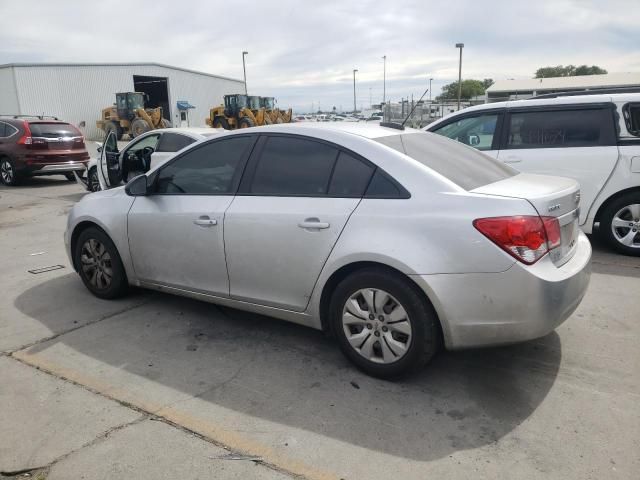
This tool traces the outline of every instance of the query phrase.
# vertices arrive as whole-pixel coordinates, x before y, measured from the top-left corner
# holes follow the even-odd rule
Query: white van
[[[524,172],[563,176],[578,179],[581,189],[579,223],[585,233],[598,233],[618,252],[629,255],[640,256],[640,93],[624,93],[571,96],[492,103],[467,108],[428,125],[424,130],[446,136],[476,148]]]

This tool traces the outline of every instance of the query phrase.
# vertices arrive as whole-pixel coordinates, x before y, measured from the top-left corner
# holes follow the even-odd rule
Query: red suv
[[[71,124],[59,121],[55,117],[0,116],[0,181],[6,185],[15,185],[24,177],[38,175],[46,175],[59,174],[64,175],[70,180],[75,180],[73,171],[85,172],[89,157],[81,132]]]

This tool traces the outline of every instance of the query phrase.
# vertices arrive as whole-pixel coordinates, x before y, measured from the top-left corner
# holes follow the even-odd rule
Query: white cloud
[[[311,101],[327,107],[352,104],[352,69],[357,67],[358,104],[369,104],[369,87],[375,103],[382,98],[382,55],[387,55],[387,97],[420,96],[432,76],[436,95],[442,85],[457,78],[457,53],[454,43],[464,41],[463,76],[467,78],[505,78],[531,76],[539,66],[562,64],[597,64],[611,71],[640,71],[640,3],[635,0],[610,0],[605,2],[564,0],[529,2],[501,1],[461,1],[433,2],[398,0],[385,4],[379,1],[246,1],[239,4],[216,1],[158,1],[138,2],[114,0],[106,3],[79,1],[51,2],[25,0],[0,3],[0,62],[95,62],[150,61],[242,78],[241,52],[248,49],[247,72],[249,89],[255,93],[280,97],[280,104],[311,108]]]

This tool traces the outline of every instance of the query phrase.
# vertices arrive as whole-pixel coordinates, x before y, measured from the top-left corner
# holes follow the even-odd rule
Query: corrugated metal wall
[[[20,112],[16,89],[14,84],[13,67],[0,68],[0,114],[19,114]]]
[[[225,94],[242,92],[245,88],[242,81],[221,78],[154,65],[44,65],[40,66],[14,66],[21,114],[43,114],[56,116],[75,125],[85,122],[85,127],[81,129],[88,139],[102,139],[102,132],[95,127],[102,109],[114,103],[116,92],[133,91],[133,75],[167,77],[172,118],[170,120],[174,125],[178,125],[178,112],[176,106],[177,100],[186,100],[196,107],[189,112],[191,126],[203,126],[210,108],[221,103]]]

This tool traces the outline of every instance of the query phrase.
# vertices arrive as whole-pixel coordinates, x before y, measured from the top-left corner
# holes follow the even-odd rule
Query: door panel
[[[584,225],[591,206],[609,178],[618,160],[618,149],[615,143],[612,117],[609,109],[586,108],[580,109],[557,108],[553,110],[515,111],[508,114],[505,120],[504,148],[499,151],[498,159],[523,172],[568,177],[579,181],[581,195],[579,224]]]
[[[230,285],[231,298],[300,311],[304,311],[321,270],[349,217],[359,202],[360,198],[238,196],[226,212],[224,230]]]
[[[224,296],[229,295],[229,285],[225,259],[223,234],[224,224],[224,213],[233,199],[232,195],[209,196],[205,195],[153,195],[144,197],[137,197],[128,215],[128,230],[130,251],[136,275],[142,280]]]

